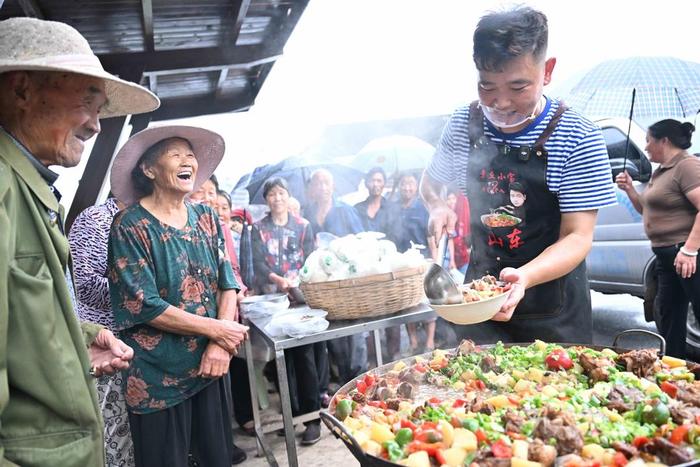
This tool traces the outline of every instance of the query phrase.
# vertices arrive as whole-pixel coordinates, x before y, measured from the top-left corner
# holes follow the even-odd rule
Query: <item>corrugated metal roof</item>
[[[152,88],[162,100],[162,107],[151,115],[154,120],[183,117],[216,112],[242,110],[252,106],[259,90],[307,4],[308,0],[79,0],[4,0],[0,9],[0,20],[16,16],[34,16],[70,24],[81,32],[109,71]]]

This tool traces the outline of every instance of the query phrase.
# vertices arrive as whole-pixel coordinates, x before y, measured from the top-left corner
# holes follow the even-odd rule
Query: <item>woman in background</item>
[[[115,198],[110,195],[104,204],[87,208],[77,216],[70,230],[68,237],[71,253],[76,299],[76,311],[81,321],[86,321],[102,324],[115,333],[107,275],[107,253],[110,228],[115,215],[126,206]],[[121,371],[112,375],[101,376],[97,380],[98,400],[105,425],[104,438],[107,467],[134,467],[134,453],[123,387],[124,375]]]
[[[700,320],[700,277],[697,273],[698,251],[700,244],[700,160],[686,151],[691,145],[691,137],[695,129],[692,124],[666,118],[654,124],[648,128],[646,151],[651,161],[660,164],[653,174],[646,188],[640,194],[636,191],[631,177],[626,171],[616,176],[616,183],[628,196],[636,210],[642,214],[645,231],[650,240],[655,257],[658,291],[655,306],[655,319],[659,331],[666,340],[666,353],[680,358],[685,358],[686,333],[688,305],[692,304],[696,319]]]

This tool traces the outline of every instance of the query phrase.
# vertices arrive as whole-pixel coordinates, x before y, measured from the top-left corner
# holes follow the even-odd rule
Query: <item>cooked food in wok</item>
[[[480,347],[469,341],[464,341],[453,351],[434,350],[429,359],[418,357],[398,362],[388,372],[367,374],[357,380],[353,389],[335,396],[330,410],[351,434],[365,453],[397,464],[417,467],[446,466],[503,466],[526,467],[550,466],[573,467],[678,465],[700,459],[700,383],[694,380],[700,373],[700,365],[669,357],[659,358],[656,351],[648,349],[618,353],[611,349],[598,350],[582,346],[569,347],[538,341],[526,346],[506,346],[502,344]]]
[[[481,216],[481,220],[483,224],[490,228],[507,227],[511,227],[516,225],[520,223],[521,219],[517,217],[504,213],[494,213],[492,214],[486,214]]]
[[[494,276],[486,275],[480,279],[476,279],[468,283],[463,285],[461,289],[463,294],[464,302],[475,302],[494,297],[503,294],[505,291],[505,284],[497,280]]]

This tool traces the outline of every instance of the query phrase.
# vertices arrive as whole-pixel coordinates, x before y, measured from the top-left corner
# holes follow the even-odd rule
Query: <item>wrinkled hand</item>
[[[507,289],[509,293],[508,297],[499,312],[491,319],[495,321],[508,321],[511,319],[515,309],[524,296],[527,286],[527,282],[525,276],[520,270],[512,268],[504,268],[500,274],[500,280],[507,282]]]
[[[116,337],[112,332],[107,329],[102,329],[98,334],[95,340],[88,349],[90,360],[92,376],[98,377],[106,374],[110,375],[129,367],[129,363],[133,358],[134,353],[132,348]]]
[[[633,187],[633,182],[632,177],[625,171],[618,174],[615,179],[615,183],[617,184],[618,188],[626,192],[630,191]]]
[[[209,342],[202,357],[197,375],[206,378],[218,378],[227,373],[232,355],[220,346],[213,342]]]
[[[679,251],[676,256],[674,260],[674,266],[679,276],[685,279],[691,277],[696,271],[697,257],[692,257],[685,255]]]
[[[454,232],[456,229],[457,217],[456,213],[445,204],[430,210],[429,226],[428,233],[434,237],[437,243],[442,236],[443,232]]]
[[[211,334],[209,338],[224,349],[227,352],[232,354],[236,352],[237,348],[244,340],[247,336],[248,327],[233,321],[225,320],[217,320],[213,319]]]

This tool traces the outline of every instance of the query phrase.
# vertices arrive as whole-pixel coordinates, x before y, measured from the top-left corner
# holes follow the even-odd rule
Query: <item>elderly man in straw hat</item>
[[[84,38],[74,29],[64,24],[25,18],[15,18],[0,22],[0,464],[30,466],[100,466],[104,464],[103,433],[93,377],[127,368],[134,351],[101,326],[77,323],[66,279],[69,251],[64,233],[58,192],[52,187],[57,175],[47,167],[54,165],[72,167],[79,163],[85,142],[100,131],[99,118],[151,111],[159,106],[158,98],[143,88],[106,73]]]

